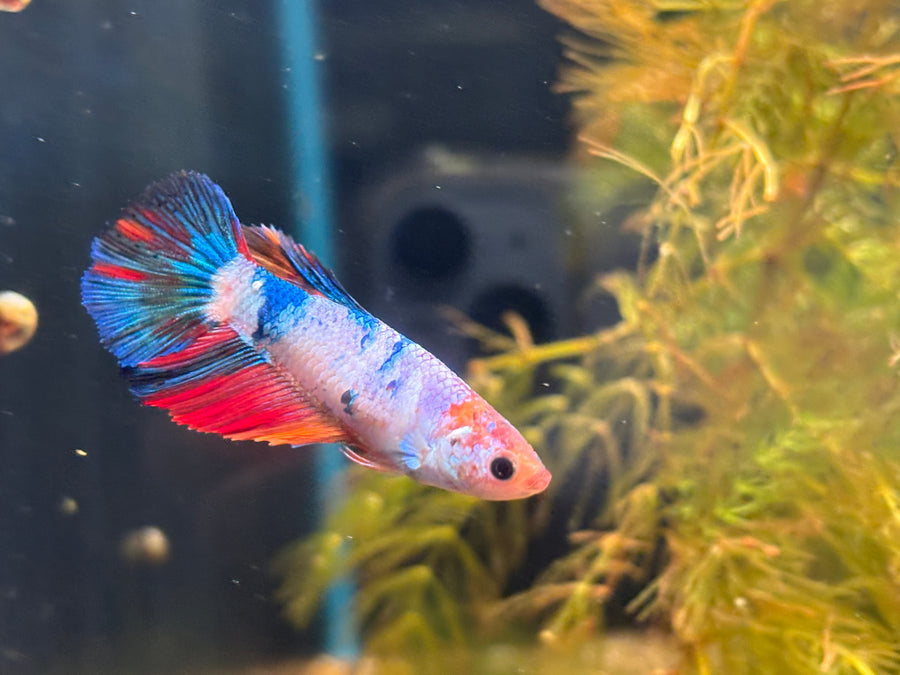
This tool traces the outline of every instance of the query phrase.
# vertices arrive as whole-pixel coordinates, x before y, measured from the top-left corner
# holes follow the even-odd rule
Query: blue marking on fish
[[[378,369],[380,373],[391,367],[396,359],[410,341],[402,337],[394,343],[391,353]]]
[[[353,405],[359,393],[352,389],[346,389],[342,395],[340,401],[344,406],[343,410],[346,414],[351,415],[353,414]]]

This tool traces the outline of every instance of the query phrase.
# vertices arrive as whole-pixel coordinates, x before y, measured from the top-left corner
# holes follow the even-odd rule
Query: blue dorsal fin
[[[251,258],[258,264],[277,276],[304,289],[308,292],[322,295],[339,304],[365,312],[359,303],[349,295],[331,271],[326,268],[315,256],[278,229],[268,226],[241,226],[248,245]]]

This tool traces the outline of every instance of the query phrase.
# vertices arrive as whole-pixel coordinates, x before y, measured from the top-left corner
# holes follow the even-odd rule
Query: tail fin
[[[175,421],[200,431],[217,433],[231,439],[265,441],[272,443],[350,442],[350,436],[338,421],[305,395],[290,378],[228,325],[209,320],[205,311],[214,294],[212,279],[219,269],[240,255],[253,260],[240,225],[223,190],[202,174],[181,172],[155,184],[104,233],[95,239],[92,250],[93,263],[82,278],[82,302],[97,323],[102,343],[116,355],[131,383],[132,391],[146,404],[167,409]]]
[[[192,172],[179,172],[149,187],[139,200],[125,209],[119,219],[104,233],[94,240],[92,248],[93,264],[82,277],[82,301],[98,326],[102,344],[115,354],[122,366],[132,366],[182,349],[207,330],[205,308],[213,293],[211,278],[219,268],[239,254],[250,257],[239,222],[229,201],[221,189],[206,176]]]

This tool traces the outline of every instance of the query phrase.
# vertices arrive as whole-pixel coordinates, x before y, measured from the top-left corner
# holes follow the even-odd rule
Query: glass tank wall
[[[897,217],[900,34],[896,3],[792,0],[527,0],[477,1],[0,0],[0,673],[511,673],[900,674],[900,309],[900,234]],[[144,187],[182,170],[202,171],[224,188],[242,224],[204,179],[180,174],[140,198]],[[272,223],[322,257],[333,277],[300,247],[263,226]],[[140,397],[189,424],[239,440],[191,431]],[[410,342],[442,359],[466,384]]]
[[[312,530],[320,516],[314,452],[225,440],[176,427],[163,412],[139,406],[80,302],[79,280],[90,261],[90,240],[150,183],[182,168],[203,171],[224,187],[244,222],[274,224],[300,237],[329,238],[336,270],[347,290],[374,313],[460,369],[476,347],[442,320],[437,308],[447,306],[496,324],[507,305],[535,314],[536,330],[545,338],[572,330],[564,273],[542,247],[553,245],[565,147],[564,101],[551,91],[560,49],[554,38],[560,23],[530,2],[477,3],[349,2],[312,3],[314,47],[288,23],[291,2],[68,2],[38,0],[17,13],[0,13],[0,287],[27,297],[38,310],[38,330],[27,346],[0,357],[0,526],[3,554],[0,564],[0,671],[16,672],[190,672],[201,666],[315,651],[324,639],[322,626],[298,632],[282,616],[270,563],[277,550]],[[289,70],[304,59],[318,78],[322,96],[319,116],[331,186],[331,231],[310,233],[291,149],[310,142],[297,127],[296,74]],[[506,252],[519,257],[514,265],[502,263]]]

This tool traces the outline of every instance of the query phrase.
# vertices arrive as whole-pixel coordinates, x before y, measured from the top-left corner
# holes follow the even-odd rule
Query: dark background
[[[242,219],[291,227],[292,194],[277,5],[263,0],[37,0],[21,14],[0,14],[0,290],[16,290],[34,300],[40,314],[39,332],[28,347],[0,359],[0,672],[45,672],[51,663],[61,672],[187,672],[193,662],[229,662],[315,648],[318,632],[296,633],[280,619],[268,570],[273,552],[313,527],[315,511],[310,453],[225,441],[177,428],[161,411],[145,409],[132,400],[80,303],[79,278],[88,263],[90,240],[145,185],[179,168],[201,169],[225,187]],[[330,0],[320,4],[321,54],[337,219],[335,241],[341,278],[362,304],[458,366],[470,349],[434,318],[433,307],[443,302],[493,322],[507,303],[533,314],[536,332],[547,339],[569,331],[564,284],[542,292],[563,277],[559,256],[547,254],[561,228],[553,200],[566,178],[557,167],[567,147],[566,101],[550,91],[559,60],[559,24],[529,1]],[[173,547],[168,564],[152,569],[126,565],[117,551],[122,535],[144,525],[160,526]],[[395,226],[412,212],[415,226],[445,232],[434,210],[453,217],[465,241],[447,265],[425,244],[396,239]],[[65,496],[77,501],[79,512],[68,516],[58,507]],[[467,171],[454,170],[455,152],[470,158]]]

